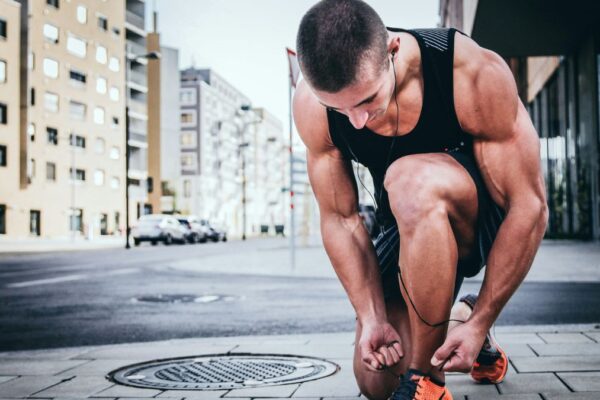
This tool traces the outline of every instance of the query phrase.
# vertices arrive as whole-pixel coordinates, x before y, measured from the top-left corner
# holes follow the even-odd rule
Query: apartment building
[[[6,204],[6,234],[13,237],[34,236],[66,236],[72,233],[89,235],[108,234],[119,230],[123,213],[124,151],[123,58],[124,38],[123,31],[125,7],[116,7],[114,2],[48,0],[44,1],[20,0],[20,46],[18,56],[10,59],[20,63],[19,97],[20,108],[18,122],[10,131],[14,143],[18,143],[18,164],[16,157],[10,165],[11,177],[7,185],[2,185],[1,202]]]
[[[283,224],[285,220],[282,191],[285,181],[288,154],[283,141],[282,123],[266,110],[251,108],[249,99],[214,71],[209,69],[189,68],[181,72],[181,132],[180,136],[181,152],[181,187],[178,205],[179,211],[205,217],[225,226],[232,237],[258,233],[262,224]]]
[[[19,133],[20,105],[20,62],[19,58],[20,50],[20,4],[12,0],[0,0],[0,183],[0,234],[4,235],[11,231],[18,223],[26,224],[27,216],[25,210],[20,211],[17,195],[19,188],[19,171],[21,140]]]
[[[148,53],[147,44],[147,33],[145,29],[145,0],[125,0],[124,8],[125,12],[124,29],[127,76],[126,89],[128,111],[129,135],[129,169],[128,173],[129,191],[129,214],[130,224],[134,223],[141,215],[153,213],[152,205],[149,203],[148,192],[154,189],[154,182],[148,178],[148,63],[157,61],[149,60],[145,57]]]

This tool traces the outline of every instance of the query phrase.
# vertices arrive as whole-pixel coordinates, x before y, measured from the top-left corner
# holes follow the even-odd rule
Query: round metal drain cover
[[[322,359],[283,355],[249,354],[228,354],[161,360],[127,366],[110,373],[108,377],[117,383],[142,388],[151,388],[167,390],[215,390],[232,389],[300,383],[325,377],[333,374],[338,371],[339,366],[331,362]]]
[[[155,295],[140,296],[132,299],[135,302],[164,303],[210,303],[218,301],[234,301],[236,297],[212,294],[196,296],[198,295],[180,294],[159,294]]]

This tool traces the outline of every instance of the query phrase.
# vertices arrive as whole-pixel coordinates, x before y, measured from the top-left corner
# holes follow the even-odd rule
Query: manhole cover
[[[162,303],[209,303],[219,301],[234,301],[236,297],[213,294],[202,295],[176,294],[158,294],[156,295],[139,296],[132,299],[132,301],[137,302]]]
[[[338,371],[338,365],[322,359],[283,355],[249,354],[230,354],[160,360],[128,366],[109,373],[108,378],[120,384],[142,388],[155,388],[171,390],[213,390],[234,389],[248,387],[270,386],[297,383],[318,379],[331,375]]]

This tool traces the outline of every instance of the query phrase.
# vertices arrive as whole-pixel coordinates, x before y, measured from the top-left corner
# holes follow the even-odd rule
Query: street
[[[0,351],[134,342],[180,338],[267,334],[345,332],[353,330],[355,321],[352,309],[320,246],[315,243],[300,250],[297,271],[289,271],[286,239],[253,239],[246,242],[209,243],[196,245],[146,246],[130,249],[110,249],[30,254],[0,254]],[[535,280],[524,283],[499,318],[498,325],[520,325],[594,323],[600,320],[600,282],[572,282]],[[465,282],[462,292],[477,291],[481,283],[480,276]]]

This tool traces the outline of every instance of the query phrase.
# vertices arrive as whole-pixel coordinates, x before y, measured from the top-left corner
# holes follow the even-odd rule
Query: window
[[[119,123],[119,118],[113,116],[112,119],[112,127],[114,128],[118,127]]]
[[[86,83],[86,77],[85,73],[84,73],[71,69],[69,73],[70,78],[71,82],[76,83],[74,84],[82,85]]]
[[[2,60],[0,60],[0,83],[5,83],[6,81],[6,68],[7,64],[6,61]]]
[[[34,159],[30,159],[28,160],[27,169],[27,179],[28,183],[31,183],[36,174],[36,164]]]
[[[103,186],[104,184],[105,174],[103,170],[96,169],[94,173],[94,184],[97,186]]]
[[[43,35],[46,40],[53,43],[58,43],[59,41],[59,30],[56,26],[49,24],[45,23],[43,27]]]
[[[6,234],[6,205],[2,204],[0,204],[0,234]]]
[[[194,154],[182,154],[181,157],[181,165],[183,169],[195,169],[195,165],[196,167],[195,161]]]
[[[114,146],[110,148],[110,155],[109,155],[111,159],[118,160],[120,156],[120,151],[118,147]]]
[[[48,127],[46,128],[47,134],[47,143],[50,144],[54,145],[58,145],[58,131],[56,128]]]
[[[85,181],[85,170],[81,169],[74,168],[70,168],[70,176],[71,180],[75,181],[79,181],[81,182]]]
[[[87,22],[87,11],[86,7],[79,5],[78,7],[77,5],[76,17],[78,22],[82,24],[88,23]]]
[[[195,147],[196,145],[196,132],[192,131],[190,132],[181,132],[180,139],[180,143],[182,147]]]
[[[7,37],[7,23],[5,20],[1,19],[0,20],[0,37],[6,39]]]
[[[96,124],[104,124],[105,120],[105,112],[104,108],[100,107],[96,107],[94,108],[93,119]]]
[[[0,145],[0,166],[4,167],[7,166],[7,147],[4,145]]]
[[[27,130],[27,134],[31,142],[34,142],[35,140],[36,127],[34,123],[30,123],[28,126]]]
[[[111,178],[111,182],[110,184],[112,189],[119,189],[120,185],[120,181],[118,177],[113,177]]]
[[[86,106],[85,104],[70,100],[69,105],[69,114],[71,118],[78,120],[84,120],[86,116]]]
[[[182,127],[183,126],[195,126],[196,122],[196,114],[194,110],[191,110],[187,111],[182,111],[180,115],[180,119]]]
[[[102,77],[98,77],[96,80],[96,90],[98,93],[105,94],[107,90],[107,81],[106,79]]]
[[[180,90],[180,101],[181,105],[185,106],[188,105],[195,105],[197,101],[196,98],[196,90],[193,88],[185,88]]]
[[[70,209],[69,221],[70,225],[70,230],[74,232],[83,232],[83,210],[79,208],[75,209],[71,208],[73,209]]]
[[[46,179],[49,181],[56,181],[56,164],[51,162],[47,162],[46,165]]]
[[[113,34],[117,36],[121,35],[120,34],[120,29],[117,27],[113,27],[112,30]]]
[[[0,103],[0,124],[7,124],[7,105],[3,103]]]
[[[59,108],[59,97],[57,94],[49,92],[45,92],[44,95],[44,107],[47,111],[54,112],[58,112]]]
[[[106,31],[108,30],[108,22],[106,17],[102,16],[98,16],[98,27],[103,30]]]
[[[113,86],[113,87],[110,88],[109,95],[110,99],[114,101],[118,101],[119,99],[119,92],[118,88]]]
[[[107,50],[105,47],[98,45],[96,49],[96,61],[102,64],[106,64],[108,59]]]
[[[33,52],[29,52],[28,55],[27,61],[28,69],[32,71],[34,69],[35,65],[35,56]]]
[[[102,138],[97,138],[95,142],[95,144],[94,149],[97,154],[103,154],[105,150],[105,140]]]
[[[102,213],[100,219],[100,234],[103,235],[108,235],[108,216],[106,213]]]
[[[45,76],[55,79],[58,77],[58,67],[59,65],[57,61],[49,58],[44,58],[43,65],[43,71]]]
[[[31,87],[33,88],[30,88],[30,105],[33,106],[35,105],[35,88]]]
[[[84,149],[86,146],[86,141],[85,137],[78,135],[74,134],[70,134],[69,140],[70,144],[72,147],[76,147]]]
[[[184,197],[189,198],[191,197],[191,182],[188,180],[184,180]]]
[[[82,58],[86,57],[87,50],[87,46],[85,41],[70,34],[68,35],[67,42],[67,50],[72,54]]]
[[[30,233],[35,236],[40,236],[41,232],[41,212],[38,210],[30,210]]]
[[[46,0],[47,5],[49,5],[53,7],[58,9],[59,7],[59,0]]]
[[[109,68],[111,71],[118,72],[120,67],[119,64],[119,59],[115,57],[110,57],[109,64]]]

